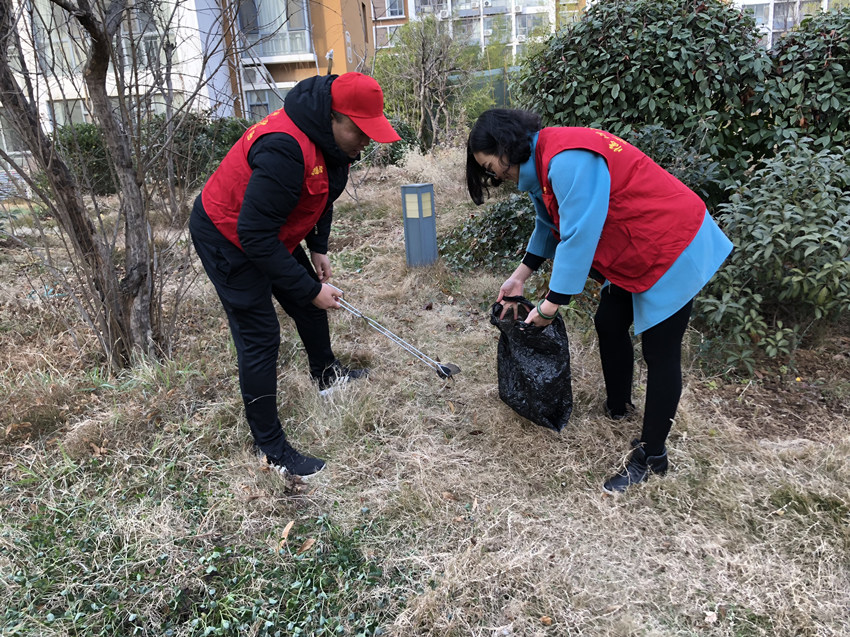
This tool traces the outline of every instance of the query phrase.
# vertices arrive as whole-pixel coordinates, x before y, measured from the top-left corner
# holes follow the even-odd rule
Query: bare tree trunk
[[[52,190],[58,201],[54,204],[50,202],[59,222],[70,237],[75,251],[88,270],[86,282],[100,310],[96,315],[98,336],[112,364],[124,365],[129,361],[132,341],[125,324],[122,297],[105,246],[99,243],[76,182],[68,166],[56,154],[51,141],[42,128],[30,85],[26,93],[18,83],[13,72],[9,54],[18,55],[21,49],[15,28],[15,10],[10,0],[0,0],[0,101],[17,124],[17,129],[25,145],[39,166],[43,168]]]
[[[77,7],[62,0],[51,0],[75,17],[91,39],[91,51],[85,67],[84,75],[92,105],[93,115],[101,127],[120,187],[121,207],[125,220],[125,272],[120,283],[124,313],[128,320],[129,348],[147,355],[155,353],[151,314],[153,275],[151,256],[151,239],[142,190],[142,181],[134,164],[130,138],[113,113],[106,86],[111,56],[111,44],[120,28],[127,0],[115,0],[107,7],[102,21],[96,16],[88,0],[79,0]]]

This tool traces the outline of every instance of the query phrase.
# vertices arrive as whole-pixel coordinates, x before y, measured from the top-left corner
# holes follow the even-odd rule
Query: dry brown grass
[[[447,150],[443,159],[411,157],[406,165],[358,182],[356,196],[337,205],[333,282],[345,291],[348,301],[433,358],[458,364],[463,372],[449,383],[348,313],[331,316],[336,353],[372,367],[371,378],[321,400],[307,378],[305,359],[291,325],[283,316],[280,414],[295,445],[328,459],[328,469],[307,484],[285,483],[268,473],[249,451],[249,433],[242,418],[228,329],[209,285],[202,277],[183,309],[186,328],[173,363],[141,365],[120,378],[103,378],[35,306],[24,316],[7,301],[2,319],[20,327],[2,332],[0,461],[5,482],[0,540],[0,608],[26,592],[9,574],[24,568],[19,557],[28,554],[46,570],[53,553],[39,552],[32,509],[78,502],[92,523],[70,527],[89,534],[89,552],[123,557],[101,565],[105,587],[134,590],[126,574],[158,568],[160,584],[136,602],[149,622],[148,635],[177,591],[203,591],[210,583],[198,559],[217,546],[268,545],[272,561],[289,521],[328,517],[343,532],[359,530],[358,549],[383,568],[385,578],[360,592],[352,606],[386,610],[383,635],[573,635],[654,636],[847,635],[850,624],[850,425],[846,412],[812,407],[804,427],[752,428],[752,414],[763,420],[765,410],[785,417],[763,384],[737,384],[702,376],[691,358],[680,413],[669,444],[673,471],[616,499],[602,495],[599,485],[624,455],[637,424],[608,422],[600,412],[603,389],[592,325],[579,317],[571,329],[575,408],[571,423],[559,436],[516,417],[498,398],[495,373],[497,331],[489,323],[488,308],[502,280],[489,273],[455,275],[440,265],[414,269],[405,266],[398,188],[401,183],[434,182],[441,229],[459,221],[469,210],[458,175],[463,154]],[[19,634],[63,634],[34,610]],[[174,634],[204,634],[185,617]],[[69,572],[63,585],[73,593],[76,578]]]

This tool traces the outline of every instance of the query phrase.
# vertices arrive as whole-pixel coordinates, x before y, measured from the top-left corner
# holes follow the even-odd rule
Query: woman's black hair
[[[497,186],[501,184],[501,180],[487,176],[483,168],[475,160],[473,154],[479,152],[507,158],[510,165],[518,165],[527,161],[531,153],[531,136],[541,129],[541,118],[534,112],[515,109],[490,109],[480,115],[470,131],[467,144],[466,180],[471,199],[477,204],[483,203],[483,191],[488,185]]]

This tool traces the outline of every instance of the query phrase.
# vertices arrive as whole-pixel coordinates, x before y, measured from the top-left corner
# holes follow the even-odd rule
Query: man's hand
[[[328,255],[311,252],[310,258],[320,282],[324,284],[331,278],[332,272],[331,265]]]
[[[341,291],[337,288],[328,284],[323,284],[320,293],[312,300],[312,304],[317,307],[324,310],[333,309],[338,309],[341,307],[338,300],[342,295]]]

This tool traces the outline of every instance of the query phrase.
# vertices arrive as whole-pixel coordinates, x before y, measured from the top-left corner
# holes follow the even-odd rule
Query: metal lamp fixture
[[[402,204],[407,265],[412,266],[422,266],[434,263],[438,258],[433,184],[412,184],[401,186]]]

